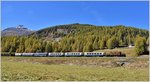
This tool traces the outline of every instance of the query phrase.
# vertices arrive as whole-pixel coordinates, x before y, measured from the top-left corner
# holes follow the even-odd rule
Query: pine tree
[[[138,36],[136,39],[135,46],[135,51],[137,55],[141,55],[142,53],[146,51],[146,39],[143,37]]]
[[[92,44],[91,43],[87,43],[85,47],[83,49],[84,52],[89,52],[93,51]]]
[[[106,43],[104,39],[100,40],[99,41],[99,47],[100,49],[104,49],[106,45]]]
[[[146,42],[146,43],[149,47],[149,37]]]
[[[45,48],[45,52],[52,52],[52,46],[48,43],[47,43]]]
[[[94,40],[93,47],[94,50],[99,49],[98,46],[98,42],[97,38]]]

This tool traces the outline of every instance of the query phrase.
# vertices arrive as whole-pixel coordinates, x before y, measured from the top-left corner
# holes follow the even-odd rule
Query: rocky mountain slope
[[[23,27],[23,25],[18,25],[20,26],[7,28],[3,30],[2,29],[1,35],[4,36],[19,36],[28,35],[34,32],[35,31],[30,30],[27,28]]]

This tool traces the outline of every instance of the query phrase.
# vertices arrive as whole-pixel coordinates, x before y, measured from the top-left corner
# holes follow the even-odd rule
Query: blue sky
[[[38,2],[30,1],[23,2],[15,1],[17,2],[12,1],[14,2],[2,2],[2,30],[8,27],[13,27],[19,25],[23,25],[28,28],[34,30],[38,30],[46,27],[64,24],[79,23],[87,24],[100,25],[98,26],[104,25],[108,26],[121,25],[131,26],[144,29],[148,29],[149,25],[148,24],[148,1],[146,2],[139,1],[135,2],[127,1],[126,2],[122,1],[118,2],[119,1],[112,1],[114,2],[109,1],[103,2],[105,1],[92,2],[94,1],[86,2],[49,2],[51,1],[46,2],[42,1]]]

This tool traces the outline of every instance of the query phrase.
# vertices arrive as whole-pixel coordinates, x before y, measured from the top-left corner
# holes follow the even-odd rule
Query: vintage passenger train
[[[15,56],[29,56],[42,57],[83,57],[81,56],[90,57],[101,57],[105,56],[104,52],[64,52],[66,53],[60,52],[55,52],[51,53],[15,53]]]

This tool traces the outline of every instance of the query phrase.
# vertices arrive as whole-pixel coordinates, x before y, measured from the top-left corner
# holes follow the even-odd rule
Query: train
[[[42,57],[80,57],[84,56],[89,57],[103,57],[105,55],[104,52],[64,52],[66,53],[60,52],[55,52],[51,53],[15,53],[15,56],[29,56]]]
[[[113,54],[115,53],[111,54],[113,55],[107,54],[104,52],[55,52],[49,53],[45,52],[43,53],[15,53],[14,57],[15,56],[27,56],[42,57],[125,57],[126,55],[121,53],[117,54],[119,53],[115,54],[117,53]]]

